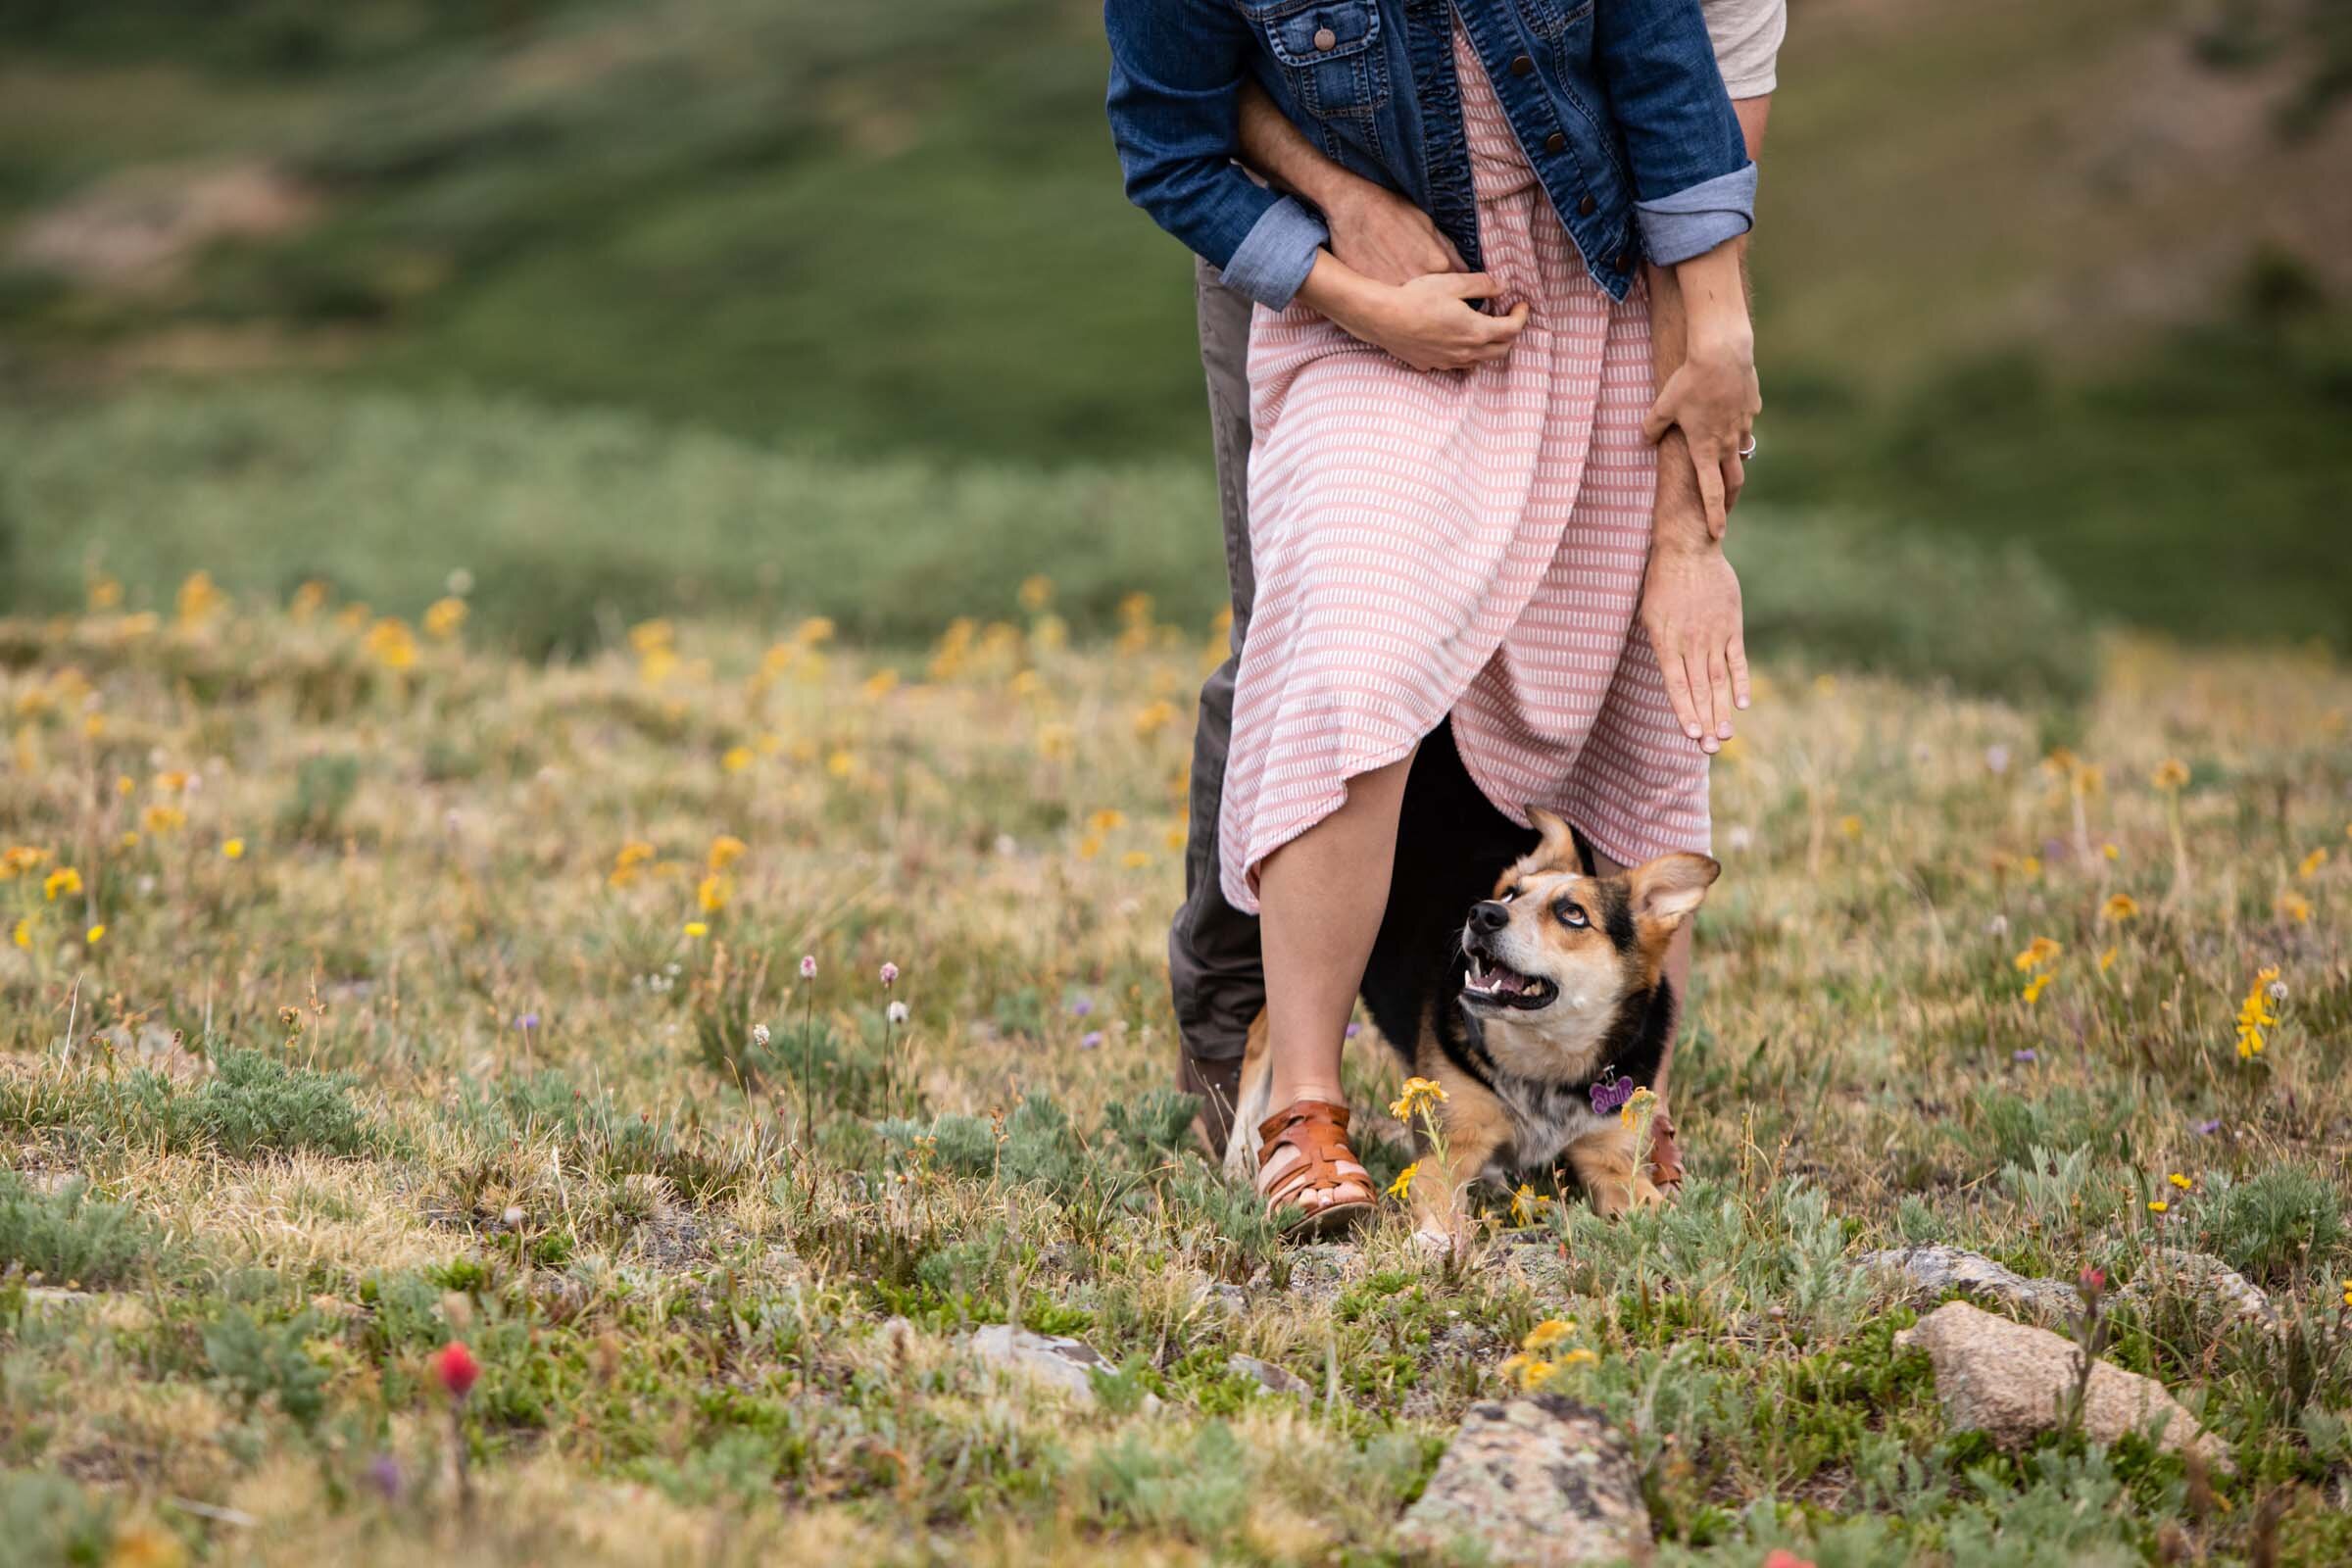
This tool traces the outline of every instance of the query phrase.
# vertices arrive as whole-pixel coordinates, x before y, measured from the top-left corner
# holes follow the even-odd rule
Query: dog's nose
[[[1484,934],[1499,931],[1509,924],[1510,912],[1506,906],[1496,901],[1484,901],[1474,906],[1469,914],[1469,923],[1474,931]]]

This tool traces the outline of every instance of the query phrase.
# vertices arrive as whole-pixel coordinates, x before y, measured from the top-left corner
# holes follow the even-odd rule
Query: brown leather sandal
[[[1349,1231],[1374,1212],[1375,1200],[1369,1173],[1356,1159],[1345,1139],[1350,1113],[1346,1105],[1306,1099],[1296,1102],[1260,1123],[1257,1191],[1267,1200],[1269,1216],[1290,1209],[1281,1227],[1285,1236],[1322,1238]],[[1281,1158],[1287,1149],[1293,1157]]]

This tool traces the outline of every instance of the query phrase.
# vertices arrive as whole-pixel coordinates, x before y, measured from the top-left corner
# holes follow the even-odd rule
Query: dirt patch
[[[142,291],[170,282],[204,248],[224,238],[269,238],[297,230],[316,219],[322,203],[290,176],[265,163],[245,163],[226,167],[132,170],[23,222],[9,250],[17,264],[56,272],[89,286]]]

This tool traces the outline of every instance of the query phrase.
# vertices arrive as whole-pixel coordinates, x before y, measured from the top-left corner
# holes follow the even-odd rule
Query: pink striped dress
[[[1448,712],[1465,768],[1495,807],[1522,823],[1529,804],[1555,809],[1621,863],[1709,844],[1706,757],[1681,730],[1637,613],[1650,533],[1656,456],[1640,431],[1652,390],[1645,297],[1615,305],[1592,280],[1526,161],[1477,58],[1456,28],[1454,46],[1486,270],[1506,289],[1497,310],[1526,299],[1533,316],[1507,359],[1464,372],[1421,372],[1351,337],[1302,306],[1254,316],[1250,355],[1253,432],[1248,500],[1257,597],[1239,670],[1220,834],[1222,883],[1235,907],[1255,911],[1257,871],[1269,856],[1343,805],[1348,778],[1404,758]]]

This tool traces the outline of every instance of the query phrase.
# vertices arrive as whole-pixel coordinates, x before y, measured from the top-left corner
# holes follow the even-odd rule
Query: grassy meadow
[[[2315,655],[2196,655],[2112,641],[2081,700],[1980,698],[1780,658],[1715,778],[1723,880],[1701,918],[1702,966],[1675,1094],[1693,1179],[1673,1207],[1608,1225],[1568,1200],[1489,1205],[1475,1251],[1457,1266],[1425,1260],[1393,1204],[1357,1249],[1285,1249],[1186,1145],[1162,975],[1193,689],[1216,637],[1133,599],[1107,641],[1073,644],[1043,580],[1013,616],[951,623],[915,655],[864,650],[817,621],[759,636],[737,620],[644,621],[576,662],[527,663],[478,642],[461,595],[397,620],[314,587],[269,607],[193,579],[160,604],[97,580],[89,611],[0,622],[0,1524],[24,1563],[1069,1561],[1378,1563],[1467,1403],[1510,1388],[1509,1356],[1539,1322],[1575,1325],[1549,1386],[1598,1406],[1630,1433],[1666,1563],[1753,1564],[1784,1544],[1824,1565],[2342,1561],[2352,1550],[2347,909],[2352,897],[2352,674]],[[2230,1474],[2059,1437],[2019,1454],[1944,1429],[1923,1355],[1889,1346],[1913,1310],[1858,1254],[1922,1240],[1956,1242],[2034,1274],[2135,1276],[2158,1244],[2210,1250],[2274,1296],[2278,1335],[2163,1290],[2118,1311],[2114,1358],[2172,1386],[2230,1449]],[[1083,1406],[981,1365],[961,1336],[1000,1321],[1085,1339],[1109,1361]],[[1367,1156],[1385,1181],[1409,1157],[1385,1058],[1351,1056]],[[454,1414],[427,1362],[452,1338],[471,1346],[481,1380]],[[1287,1368],[1305,1396],[1260,1393],[1234,1353]]]

